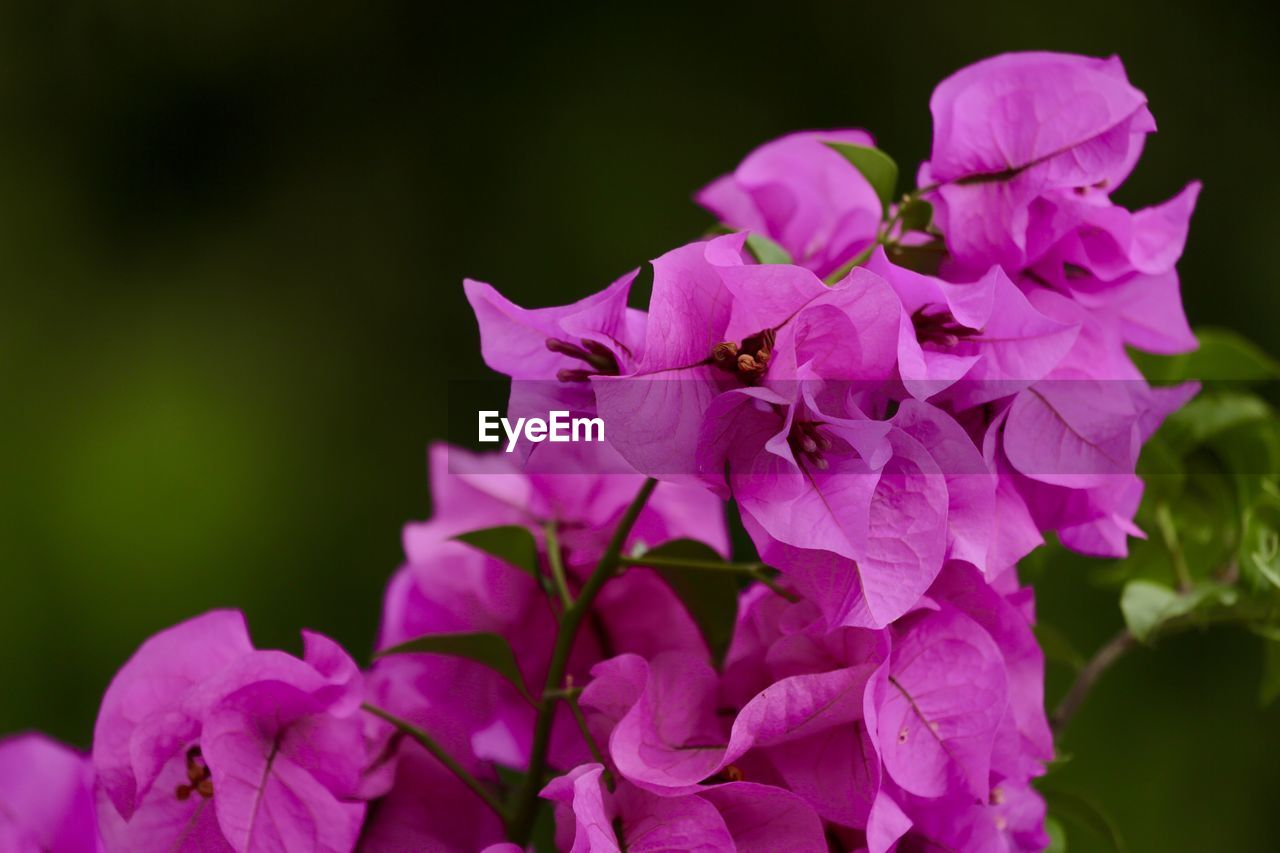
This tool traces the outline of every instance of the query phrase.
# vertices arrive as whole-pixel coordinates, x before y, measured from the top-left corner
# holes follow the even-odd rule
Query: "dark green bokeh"
[[[398,563],[400,523],[426,514],[425,443],[445,433],[447,380],[484,376],[460,278],[480,276],[523,304],[564,303],[701,231],[709,222],[687,197],[761,141],[795,128],[862,125],[911,172],[929,147],[928,93],[954,68],[1004,49],[1050,48],[1122,56],[1161,125],[1121,200],[1139,206],[1167,198],[1193,177],[1206,181],[1182,271],[1192,321],[1234,327],[1273,351],[1280,296],[1272,270],[1278,224],[1272,150],[1280,133],[1273,31],[1242,7],[1174,2],[1034,4],[861,4],[681,5],[669,11],[505,11],[478,4],[472,21],[416,3],[129,2],[31,2],[0,5],[0,691],[0,731],[32,727],[87,745],[100,693],[116,668],[149,633],[214,605],[244,607],[259,644],[295,647],[303,625],[330,633],[362,657],[371,645],[384,580]],[[1185,637],[1133,655],[1108,676],[1069,732],[1063,782],[1107,805],[1134,850],[1271,849],[1280,830],[1280,712],[1256,709],[1257,645],[1241,633]],[[1120,624],[1114,594],[1090,587],[1088,561],[1067,559],[1045,570],[1040,611],[1083,648],[1093,648]]]

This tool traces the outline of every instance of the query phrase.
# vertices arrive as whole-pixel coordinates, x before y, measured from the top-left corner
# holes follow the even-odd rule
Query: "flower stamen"
[[[549,351],[585,362],[589,366],[585,368],[564,368],[557,372],[557,379],[562,382],[584,382],[594,375],[620,375],[620,368],[616,355],[605,345],[591,339],[581,339],[580,345],[556,338],[549,338],[544,342]]]
[[[829,469],[829,463],[823,454],[832,447],[830,439],[819,429],[823,423],[815,421],[795,420],[792,425],[788,440],[794,454],[821,472]]]
[[[723,371],[737,375],[749,384],[755,384],[767,369],[775,338],[775,330],[768,329],[743,339],[740,345],[733,342],[722,342],[715,345],[711,353],[711,362]]]
[[[194,793],[198,793],[205,799],[210,799],[214,793],[210,769],[203,759],[200,749],[197,745],[189,749],[186,755],[186,766],[189,783],[177,786],[175,793],[176,798],[181,801],[185,801]]]
[[[925,314],[926,309],[923,305],[913,313],[911,319],[919,342],[936,344],[945,347],[954,346],[961,341],[980,334],[981,330],[971,328],[960,324],[951,313],[945,310],[931,314]]]

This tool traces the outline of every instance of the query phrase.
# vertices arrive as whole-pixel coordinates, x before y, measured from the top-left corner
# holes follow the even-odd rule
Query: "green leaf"
[[[454,538],[489,554],[525,572],[541,582],[542,578],[539,569],[537,543],[532,534],[527,528],[517,525],[508,525],[475,530],[460,534]]]
[[[878,196],[882,204],[882,210],[886,216],[895,196],[899,172],[897,164],[884,152],[876,148],[838,142],[825,143],[846,158],[867,180]]]
[[[539,704],[529,693],[521,675],[513,652],[506,640],[495,633],[481,632],[427,634],[379,651],[373,657],[378,658],[402,654],[438,654],[468,659],[487,666],[511,683],[525,699],[535,706]]]
[[[1126,847],[1113,820],[1093,801],[1081,795],[1058,789],[1047,789],[1041,788],[1041,792],[1045,798],[1048,809],[1051,815],[1060,821],[1065,821],[1082,828],[1092,834],[1110,850],[1124,852]]]
[[[1224,432],[1248,425],[1266,424],[1272,418],[1272,411],[1264,401],[1250,394],[1221,393],[1198,397],[1188,403],[1181,409],[1171,414],[1160,430],[1160,435],[1168,442],[1173,453],[1181,455]]]
[[[1244,522],[1237,479],[1227,475],[1214,458],[1198,453],[1188,457],[1190,473],[1185,491],[1172,506],[1173,521],[1186,560],[1194,577],[1203,577],[1222,566],[1239,546],[1239,536]]]
[[[746,237],[745,245],[760,264],[792,264],[792,257],[786,249],[771,239],[761,234],[753,232]]]
[[[1264,663],[1259,696],[1261,704],[1265,707],[1272,703],[1280,694],[1280,641],[1273,639],[1264,640]]]
[[[1147,642],[1162,625],[1173,619],[1191,614],[1199,609],[1221,604],[1229,606],[1235,602],[1236,594],[1232,588],[1216,584],[1202,584],[1184,593],[1179,593],[1161,583],[1143,579],[1136,579],[1127,583],[1122,593],[1120,604],[1127,625],[1131,633],[1140,641]]]
[[[1246,512],[1245,522],[1240,551],[1240,563],[1243,573],[1258,586],[1269,585],[1280,590],[1280,496],[1275,494],[1276,487],[1274,481],[1263,484],[1261,500]]]
[[[936,275],[946,255],[945,245],[941,239],[935,239],[927,243],[916,245],[904,245],[900,243],[891,243],[884,248],[888,258],[896,265],[927,275]]]
[[[1162,621],[1180,612],[1180,598],[1176,592],[1167,586],[1151,581],[1139,579],[1131,581],[1124,588],[1120,603],[1126,624],[1133,635],[1140,640],[1145,641],[1151,633]]]
[[[1068,848],[1066,835],[1065,831],[1060,822],[1051,816],[1047,816],[1045,822],[1045,830],[1050,839],[1049,844],[1043,853],[1066,853]]]
[[[714,661],[719,662],[727,649],[736,621],[738,596],[740,589],[736,573],[715,569],[658,567],[654,568],[672,588],[683,603],[698,627],[711,652]],[[640,562],[647,556],[659,557],[665,560],[684,560],[712,563],[721,563],[724,559],[707,544],[690,539],[681,539],[668,542],[637,557]]]
[[[1258,382],[1280,378],[1280,363],[1245,338],[1229,330],[1213,328],[1205,328],[1196,331],[1200,346],[1196,351],[1169,357],[1154,356],[1133,352],[1135,361],[1150,380],[1178,381],[1190,379],[1199,380],[1233,380],[1247,382]]]
[[[928,230],[933,221],[933,207],[929,202],[916,198],[911,198],[900,208],[899,217],[903,232],[914,231],[923,232]]]
[[[1241,510],[1246,510],[1260,499],[1266,482],[1274,482],[1274,474],[1280,470],[1280,422],[1268,410],[1268,418],[1239,423],[1221,431],[1206,442],[1206,446],[1231,475],[1228,479],[1233,484]]]

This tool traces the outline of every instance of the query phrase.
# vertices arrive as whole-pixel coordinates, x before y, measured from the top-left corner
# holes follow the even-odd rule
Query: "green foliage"
[[[470,545],[522,570],[536,579],[542,580],[538,562],[538,547],[532,533],[526,528],[517,524],[480,529],[460,534],[454,538]]]
[[[914,231],[923,232],[927,231],[932,224],[933,216],[933,207],[929,202],[916,198],[909,198],[901,207],[899,213],[899,221],[904,232]]]
[[[886,254],[894,264],[927,275],[936,275],[946,254],[943,240],[936,238],[928,242],[916,245],[906,245],[896,242],[889,243],[885,248]]]
[[[740,589],[737,574],[717,568],[701,568],[697,564],[714,565],[723,563],[720,555],[704,543],[688,539],[680,539],[668,542],[637,557],[642,562],[647,556],[673,562],[684,561],[688,564],[678,567],[670,565],[659,566],[654,568],[672,588],[681,600],[697,625],[716,663],[722,659],[732,635],[737,613],[737,600]]]
[[[867,180],[879,197],[886,217],[895,196],[899,170],[895,161],[884,152],[876,148],[840,142],[827,142],[826,144],[846,158]]]
[[[402,654],[440,654],[467,659],[483,664],[496,672],[513,685],[525,699],[535,705],[539,704],[529,693],[520,672],[513,652],[506,640],[497,634],[485,632],[463,633],[445,633],[424,635],[380,651],[374,656],[378,658]]]
[[[1205,328],[1196,332],[1200,347],[1193,352],[1166,357],[1134,352],[1132,356],[1147,378],[1153,381],[1179,381],[1189,379],[1204,381],[1230,380],[1253,383],[1280,378],[1280,364],[1249,341],[1235,333],[1225,329]]]
[[[1119,603],[1130,631],[1140,641],[1149,641],[1160,628],[1181,617],[1192,617],[1219,606],[1229,607],[1237,601],[1236,591],[1230,586],[1209,583],[1201,584],[1186,590],[1177,591],[1157,582],[1137,578],[1126,584]]]
[[[1280,419],[1263,395],[1266,383],[1280,378],[1280,363],[1232,332],[1211,329],[1199,332],[1200,349],[1175,357],[1134,356],[1154,384],[1195,380],[1203,385],[1199,396],[1169,417],[1144,449],[1138,467],[1148,487],[1136,520],[1151,538],[1133,544],[1129,558],[1112,566],[1111,580],[1123,586],[1120,603],[1127,627],[1142,642],[1153,642],[1165,632],[1183,627],[1223,623],[1243,625],[1267,638],[1261,696],[1265,703],[1280,695],[1280,522]]]
[[[1240,562],[1242,574],[1253,586],[1280,589],[1280,490],[1274,480],[1263,480],[1260,486],[1258,498],[1246,515],[1240,551]]]
[[[1045,823],[1045,830],[1049,837],[1050,841],[1044,853],[1066,853],[1068,848],[1066,834],[1062,825],[1055,817],[1047,816]]]
[[[764,235],[753,232],[746,237],[745,243],[746,247],[760,264],[792,264],[792,258],[789,252],[779,244]]]

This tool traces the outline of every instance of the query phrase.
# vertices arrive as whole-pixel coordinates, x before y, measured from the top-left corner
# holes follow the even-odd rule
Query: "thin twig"
[[[544,528],[548,559],[554,584],[564,608],[569,608],[574,603],[568,587],[562,552],[559,543],[556,522],[552,520],[545,523]]]
[[[872,255],[877,247],[884,243],[878,235],[875,240],[847,262],[826,277],[824,281],[828,286],[837,284],[842,280],[855,268],[866,262]]]
[[[648,478],[623,515],[597,565],[571,605],[560,614],[556,640],[548,670],[544,693],[546,698],[536,720],[528,773],[519,794],[509,826],[509,837],[521,846],[528,843],[537,811],[539,784],[545,772],[553,719],[559,697],[554,693],[563,687],[569,657],[579,628],[593,606],[596,597],[606,582],[615,575],[621,563],[621,554],[627,538],[657,484],[656,480]]]
[[[642,555],[632,557],[620,557],[619,561],[621,565],[660,568],[677,568],[716,571],[724,571],[751,574],[766,568],[763,563],[735,563],[719,561],[663,557],[656,555],[648,556]]]
[[[705,571],[720,571],[738,573],[761,583],[777,594],[792,602],[800,601],[797,595],[779,584],[770,574],[771,567],[759,562],[741,563],[642,555],[634,557],[620,557],[621,565],[640,567],[682,569]]]
[[[1186,559],[1180,543],[1176,527],[1167,503],[1159,503],[1156,508],[1155,515],[1156,522],[1161,534],[1162,541],[1170,557],[1179,592],[1185,594],[1193,588],[1194,584]]]
[[[565,700],[570,709],[576,723],[582,734],[594,761],[601,765],[603,769],[603,779],[610,793],[615,790],[615,782],[600,746],[590,730],[578,700],[582,690],[576,687],[571,687],[565,691]]]
[[[481,798],[505,823],[510,819],[508,812],[496,795],[486,786],[469,772],[426,732],[408,721],[369,703],[365,703],[360,707],[367,712],[389,723],[399,731],[412,738],[420,744],[447,769]]]
[[[1137,640],[1127,628],[1121,630],[1099,649],[1080,671],[1070,688],[1053,713],[1051,719],[1051,729],[1058,735],[1078,710],[1088,696],[1099,679],[1116,661],[1137,644]]]

